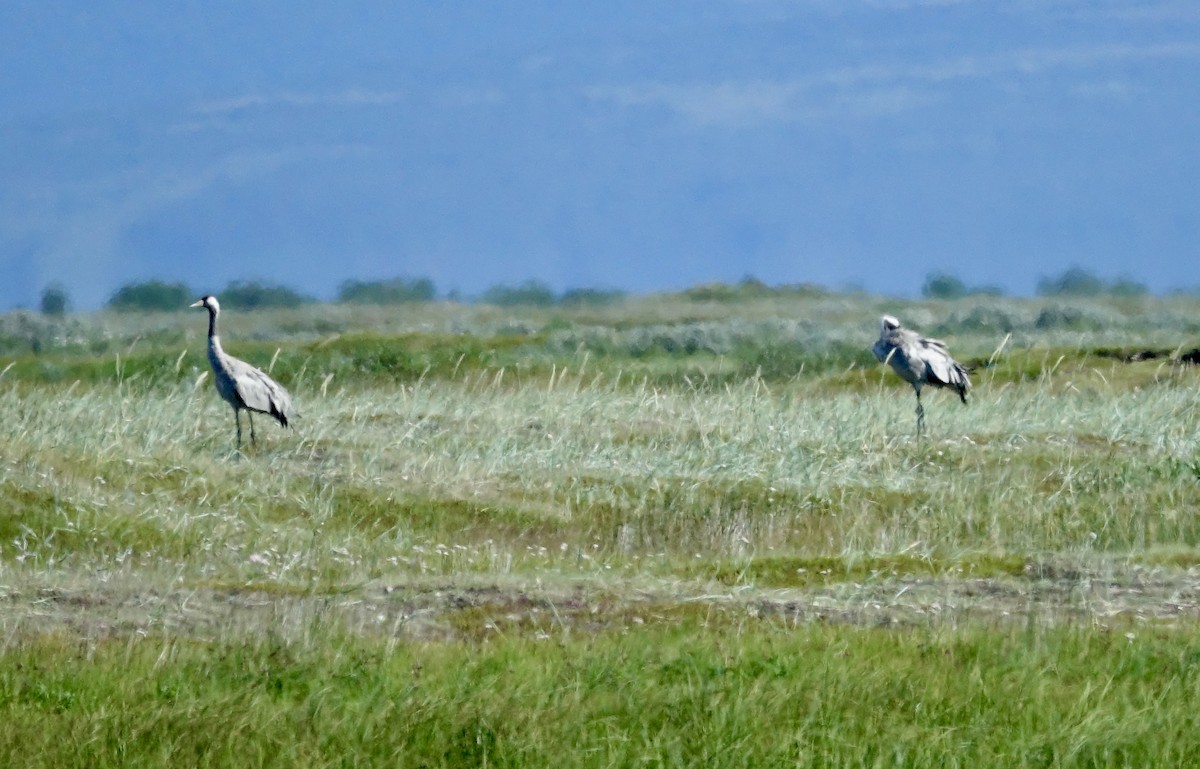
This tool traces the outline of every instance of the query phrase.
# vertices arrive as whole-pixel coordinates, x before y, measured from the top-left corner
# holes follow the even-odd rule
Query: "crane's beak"
[[[199,300],[194,303],[188,306],[192,308],[201,307],[205,306],[203,300]]]

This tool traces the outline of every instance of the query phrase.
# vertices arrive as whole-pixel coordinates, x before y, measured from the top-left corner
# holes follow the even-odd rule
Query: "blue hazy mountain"
[[[96,307],[124,282],[152,277],[179,280],[206,291],[240,278],[277,282],[326,298],[347,278],[430,276],[440,288],[475,294],[492,284],[537,278],[557,288],[596,286],[652,291],[753,275],[770,283],[810,282],[911,294],[934,269],[1024,294],[1043,276],[1078,264],[1105,276],[1128,275],[1157,290],[1196,285],[1200,160],[1200,6],[1190,2],[699,0],[690,3],[616,0],[604,4],[443,2],[39,3],[16,0],[0,8],[0,303],[33,304],[46,283],[62,282],[79,307]]]

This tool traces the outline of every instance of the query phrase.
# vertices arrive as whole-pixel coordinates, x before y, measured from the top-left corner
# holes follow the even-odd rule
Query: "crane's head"
[[[203,307],[213,313],[219,313],[220,307],[217,298],[211,295],[206,295],[189,306],[194,308],[199,307]]]
[[[883,315],[881,318],[881,332],[885,333],[899,329],[901,326],[900,322],[896,317],[889,315]]]

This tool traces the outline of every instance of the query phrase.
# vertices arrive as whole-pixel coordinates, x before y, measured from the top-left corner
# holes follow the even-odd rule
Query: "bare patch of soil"
[[[1107,627],[1200,620],[1200,571],[1133,566],[1114,569],[1089,569],[1065,563],[1037,563],[1019,577],[968,579],[938,578],[896,578],[865,583],[841,583],[809,588],[769,590],[750,587],[708,590],[694,583],[620,583],[579,580],[548,585],[472,582],[468,579],[441,582],[395,580],[373,584],[345,593],[315,595],[266,589],[154,588],[135,580],[95,583],[64,577],[59,583],[0,587],[0,637],[5,644],[44,634],[61,634],[91,643],[109,638],[152,634],[207,639],[272,632],[286,637],[303,635],[315,623],[337,623],[350,632],[409,641],[476,641],[503,634],[555,639],[574,633],[629,632],[645,624],[686,620],[716,627],[762,621],[789,626],[818,622],[894,627],[1016,622],[1071,623]]]
[[[1168,359],[1173,363],[1189,365],[1200,365],[1200,347],[1175,355],[1175,350],[1163,349],[1115,349],[1103,348],[1096,351],[1097,356],[1104,358],[1114,358],[1127,363],[1132,363],[1149,360]]]

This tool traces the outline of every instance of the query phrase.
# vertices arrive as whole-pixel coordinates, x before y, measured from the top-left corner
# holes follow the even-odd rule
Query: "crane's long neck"
[[[222,352],[218,333],[217,322],[217,317],[218,313],[209,307],[209,318],[208,341],[209,355],[213,356]]]

